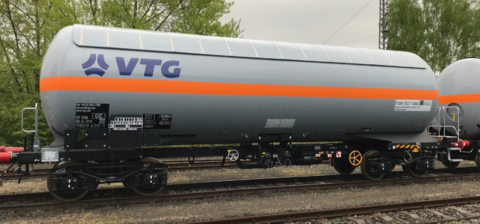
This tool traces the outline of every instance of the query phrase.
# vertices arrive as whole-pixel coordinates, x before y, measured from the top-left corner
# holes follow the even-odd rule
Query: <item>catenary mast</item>
[[[388,49],[388,31],[389,33],[388,19],[389,15],[388,14],[388,0],[380,0],[379,9],[379,49],[384,49],[384,50]]]

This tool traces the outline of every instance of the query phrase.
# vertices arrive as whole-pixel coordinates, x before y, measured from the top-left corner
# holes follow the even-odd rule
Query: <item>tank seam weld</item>
[[[83,25],[81,25],[80,28],[80,45],[83,45]]]
[[[198,40],[199,44],[202,54],[204,54],[204,49],[201,42],[200,37],[199,39],[198,35],[195,35]]]
[[[144,50],[143,49],[143,45],[142,38],[140,31],[136,31],[138,32],[139,39],[140,49]]]
[[[392,66],[393,64],[389,58],[381,51],[379,52],[389,61]]]
[[[399,53],[401,52],[393,51],[398,54],[407,62],[409,66],[412,66],[410,62],[401,54]]]
[[[322,48],[318,45],[314,44],[314,46],[317,46],[324,54],[331,63],[332,61],[330,58]]]
[[[175,51],[173,42],[170,34],[169,33],[168,31],[167,34],[169,37],[169,38],[171,45],[172,51]]]
[[[284,58],[283,55],[278,47],[274,42],[270,41],[268,42],[270,42],[275,46],[279,53],[282,59]]]
[[[257,52],[256,49],[251,41],[252,40],[248,40],[248,41],[251,45],[253,49],[256,56],[256,57],[260,57],[259,56]]]
[[[233,55],[232,54],[231,50],[226,40],[222,37],[221,36],[222,39],[225,43],[229,52],[229,55]]]
[[[303,50],[298,44],[294,43],[293,44],[295,45],[299,48],[303,55],[305,59],[305,60],[309,60],[308,59]]]
[[[106,28],[106,41],[107,47],[110,47],[109,34],[109,30],[110,29]]]
[[[367,60],[368,58],[370,62],[373,66],[375,64],[373,62],[370,58],[363,50],[359,49],[357,50],[360,50],[367,58]]]
[[[338,47],[347,57],[352,64],[353,62],[349,56],[343,49],[343,48]]]

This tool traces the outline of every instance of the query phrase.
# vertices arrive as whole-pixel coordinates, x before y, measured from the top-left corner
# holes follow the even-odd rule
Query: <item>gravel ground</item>
[[[447,223],[449,224],[480,224],[480,219],[473,219],[473,220],[458,221],[452,222]]]
[[[345,218],[341,217],[343,218],[337,218],[327,220],[332,223],[330,224],[355,224],[354,222],[350,221]],[[311,223],[314,223],[312,219]]]
[[[462,218],[466,216],[462,214],[452,210],[445,208],[441,207],[443,208],[433,208],[433,210],[437,211],[445,215],[455,218]]]
[[[169,223],[176,222],[237,217],[287,212],[305,211],[315,209],[319,210],[373,204],[394,203],[400,201],[410,201],[426,199],[447,198],[471,195],[480,195],[477,181],[457,181],[459,182],[417,184],[363,188],[338,189],[323,191],[315,191],[268,193],[255,195],[243,195],[202,199],[139,204],[131,205],[98,207],[94,209],[63,209],[59,212],[55,210],[14,213],[8,213],[0,216],[0,221],[10,223],[42,223],[63,222],[86,223],[96,222],[103,223],[141,222],[150,223]],[[367,217],[360,216],[360,218],[373,223],[384,223],[382,221]],[[416,209],[417,213],[424,213],[423,218],[426,213]]]
[[[462,208],[463,210],[471,212],[477,215],[480,215],[480,207],[479,207],[480,205],[474,206],[476,205],[465,205],[461,206],[456,206]]]
[[[384,213],[384,215],[388,216],[399,222],[407,224],[415,223],[415,219],[412,218],[406,215],[396,212],[390,212],[388,213]]]
[[[423,210],[409,210],[409,212],[413,213],[421,217],[431,221],[437,221],[442,220],[442,218],[431,213],[427,212]]]

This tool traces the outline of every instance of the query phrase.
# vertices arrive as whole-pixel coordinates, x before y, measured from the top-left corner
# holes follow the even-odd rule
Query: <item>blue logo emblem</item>
[[[176,78],[180,76],[181,68],[176,67],[171,69],[171,67],[180,65],[180,62],[175,60],[165,61],[162,65],[162,60],[158,59],[136,58],[130,58],[127,64],[123,57],[115,57],[117,63],[119,74],[122,76],[130,76],[133,72],[138,63],[145,66],[144,75],[146,77],[152,77],[156,66],[160,66],[161,74],[167,78]],[[109,65],[105,62],[103,54],[98,54],[98,59],[96,54],[90,54],[89,58],[86,62],[82,64],[82,68],[88,70],[85,70],[85,74],[88,76],[95,74],[101,76],[105,75],[105,70],[109,69]],[[101,68],[91,68],[95,63],[96,60]]]
[[[95,74],[101,76],[103,76],[105,73],[104,69],[105,70],[107,70],[109,66],[106,62],[105,63],[104,56],[103,54],[99,54],[98,57],[98,59],[96,60],[96,54],[90,54],[90,56],[88,60],[84,63],[82,64],[82,68],[84,69],[88,68],[90,69],[85,70],[85,73],[87,76]],[[101,68],[89,68],[92,67],[94,64],[97,60],[98,64]]]

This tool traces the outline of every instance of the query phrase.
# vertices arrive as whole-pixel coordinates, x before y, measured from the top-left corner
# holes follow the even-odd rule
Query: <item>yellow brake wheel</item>
[[[353,151],[349,154],[349,158],[350,164],[354,166],[358,166],[360,165],[362,160],[362,156],[361,152],[357,151],[359,150],[355,150]]]

